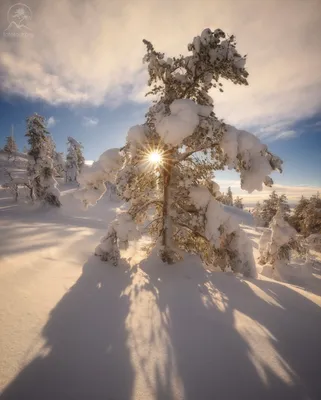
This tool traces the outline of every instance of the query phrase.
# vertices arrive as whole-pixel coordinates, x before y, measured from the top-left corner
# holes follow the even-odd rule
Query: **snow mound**
[[[255,226],[254,219],[251,213],[236,207],[226,205],[222,205],[225,212],[231,215],[237,220],[239,224],[243,224],[249,226]]]

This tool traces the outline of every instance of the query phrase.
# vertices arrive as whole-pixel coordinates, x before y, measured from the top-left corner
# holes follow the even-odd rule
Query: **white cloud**
[[[99,120],[97,118],[89,117],[83,117],[83,125],[89,127],[96,126],[98,124]]]
[[[35,38],[26,40],[10,40],[0,36],[0,67],[2,72],[0,84],[6,91],[43,99],[51,103],[90,103],[96,105],[104,103],[118,104],[126,100],[145,101],[146,70],[141,61],[144,50],[142,39],[146,38],[152,41],[158,50],[175,55],[187,52],[186,44],[205,27],[220,28],[237,35],[239,52],[248,54],[249,86],[245,88],[226,83],[224,93],[215,93],[216,114],[231,123],[243,126],[253,125],[264,126],[283,120],[295,121],[312,115],[320,110],[321,68],[321,58],[318,50],[321,46],[320,0],[276,0],[262,1],[240,0],[203,0],[199,3],[180,0],[165,3],[161,0],[144,0],[113,2],[98,0],[94,2],[63,0],[57,0],[54,8],[50,0],[29,0],[28,4],[33,13],[32,28]],[[11,3],[7,0],[2,0],[0,13],[5,15]],[[282,138],[295,135],[290,129],[285,129]],[[0,24],[0,32],[7,27],[5,17]]]
[[[47,123],[48,128],[55,126],[58,121],[52,116],[48,118]]]
[[[91,166],[94,162],[93,160],[85,160],[85,165]]]

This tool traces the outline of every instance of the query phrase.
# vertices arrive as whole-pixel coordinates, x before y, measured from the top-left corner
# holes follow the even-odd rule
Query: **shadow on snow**
[[[94,399],[127,400],[132,399],[183,400],[244,399],[320,399],[319,359],[321,352],[321,312],[318,306],[289,287],[271,281],[247,280],[221,273],[211,273],[203,269],[197,261],[188,264],[180,263],[174,266],[160,265],[158,260],[150,259],[131,269],[123,266],[114,268],[92,256],[84,266],[82,275],[52,311],[43,333],[49,353],[32,360],[4,390],[1,399],[82,400]]]

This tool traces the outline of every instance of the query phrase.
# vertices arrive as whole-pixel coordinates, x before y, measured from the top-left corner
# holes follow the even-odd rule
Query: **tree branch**
[[[205,241],[209,242],[209,241],[204,235],[199,232],[195,230],[194,230],[187,225],[183,223],[179,222],[177,222],[177,226],[178,225],[189,230],[189,231],[205,240]]]
[[[153,204],[158,204],[162,205],[163,203],[163,201],[159,200],[151,200],[146,203],[135,212],[134,213],[135,216],[150,205]]]
[[[214,142],[216,143],[211,143],[207,145],[204,145],[200,146],[196,149],[186,152],[185,152],[179,157],[175,163],[176,164],[184,160],[193,154],[197,152],[205,150],[213,147],[219,145],[219,142]]]

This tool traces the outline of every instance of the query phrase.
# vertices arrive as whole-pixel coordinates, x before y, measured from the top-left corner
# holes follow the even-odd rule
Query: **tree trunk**
[[[174,262],[173,256],[173,252],[171,244],[172,238],[172,223],[170,215],[170,185],[172,170],[172,165],[171,154],[168,154],[168,162],[164,163],[163,170],[163,199],[162,228],[162,244],[163,248],[161,257],[163,261],[169,263],[169,264]]]

